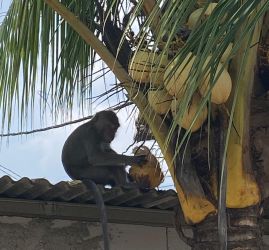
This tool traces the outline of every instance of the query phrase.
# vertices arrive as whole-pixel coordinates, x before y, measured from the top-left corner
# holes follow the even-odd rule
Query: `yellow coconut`
[[[205,12],[204,11],[203,16],[201,16],[204,9],[205,8],[201,8],[197,9],[190,14],[187,24],[188,28],[192,30],[197,24],[198,26],[198,19],[200,24],[209,16],[210,16],[213,11],[217,5],[217,3],[210,3],[207,8]]]
[[[164,178],[163,174],[161,170],[159,162],[146,146],[143,146],[139,148],[135,148],[133,151],[135,155],[146,155],[147,157],[147,163],[142,166],[135,165],[131,166],[130,171],[129,169],[129,174],[134,181],[144,188],[154,188],[159,186],[162,182]]]
[[[198,25],[197,23],[203,11],[203,8],[199,8],[200,9],[196,9],[194,12],[193,11],[189,17],[187,24],[188,28],[192,30],[192,28],[193,30],[195,26]],[[204,19],[204,17],[201,17],[200,21],[200,25]]]
[[[192,53],[189,53],[182,63],[175,72],[174,74],[173,72],[173,68],[177,65],[176,61],[174,61],[168,65],[164,75],[164,83],[165,87],[170,95],[174,96],[178,99],[181,99],[185,91],[186,87],[186,82],[188,78],[191,68],[195,59],[195,56],[192,56]]]
[[[232,81],[230,76],[227,70],[223,69],[222,73],[220,75],[211,91],[211,102],[215,103],[216,104],[221,104],[226,102],[230,95],[232,87]],[[205,96],[208,92],[210,88],[210,73],[207,73],[204,78],[202,83],[199,87],[199,91],[202,96]],[[217,68],[217,70],[215,76],[216,77],[222,69],[223,65],[220,63]]]
[[[206,17],[210,16],[211,15],[213,11],[216,7],[218,3],[210,3],[207,8],[204,14]]]
[[[200,112],[192,127],[191,126],[192,123],[195,118],[197,112],[201,103],[201,98],[199,94],[195,93],[190,103],[188,108],[181,119],[181,117],[176,117],[177,113],[178,102],[177,100],[173,100],[171,104],[171,109],[174,119],[177,119],[177,123],[182,127],[187,130],[191,128],[191,132],[194,132],[198,130],[202,125],[206,119],[207,117],[208,112],[207,111],[207,107],[206,107],[201,111]]]
[[[148,50],[140,50],[136,52],[131,60],[130,60],[128,68],[128,71],[132,79],[140,83],[149,83],[149,74],[151,69],[153,54]]]
[[[159,90],[150,90],[148,93],[148,101],[150,105],[156,113],[161,114],[165,114],[169,111],[173,97],[170,95],[168,93],[165,89],[161,89]]]
[[[165,69],[169,62],[168,57],[169,56],[160,54],[159,56],[155,56],[154,59],[154,61],[151,70],[149,74],[149,77],[151,85],[156,86],[162,86],[164,83],[164,75]]]

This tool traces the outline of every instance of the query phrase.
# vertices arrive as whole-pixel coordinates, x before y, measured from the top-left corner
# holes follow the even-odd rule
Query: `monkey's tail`
[[[99,208],[100,212],[100,220],[102,228],[104,245],[104,250],[109,250],[109,242],[107,220],[107,215],[105,206],[103,198],[96,184],[96,183],[89,179],[83,179],[82,181],[86,186],[92,190],[93,190],[94,197],[98,208]]]

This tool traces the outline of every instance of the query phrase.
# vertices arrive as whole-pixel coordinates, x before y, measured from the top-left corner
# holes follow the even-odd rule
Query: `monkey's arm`
[[[112,148],[111,150],[110,144],[101,142],[97,140],[91,130],[91,132],[87,134],[87,140],[82,141],[83,145],[84,151],[87,156],[87,158],[89,165],[96,166],[117,166],[121,167],[123,166],[136,164],[139,165],[146,163],[146,156],[129,156],[117,154]]]
[[[88,161],[90,165],[99,166],[120,166],[125,165],[123,166],[129,165],[136,164],[140,165],[146,162],[146,160],[144,156],[132,156],[120,155],[116,153],[113,151],[109,152],[102,152],[88,155]]]

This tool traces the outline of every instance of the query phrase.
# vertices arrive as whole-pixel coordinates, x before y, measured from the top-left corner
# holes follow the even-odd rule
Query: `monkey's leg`
[[[95,200],[100,211],[100,220],[102,228],[104,245],[104,250],[109,250],[109,239],[108,234],[107,219],[107,215],[105,206],[102,195],[101,195],[100,191],[97,186],[92,180],[88,179],[83,179],[82,181],[86,186],[92,190],[95,198]]]
[[[126,188],[140,188],[139,184],[132,182],[129,181],[127,173],[124,166],[115,166],[111,167],[110,168],[112,172],[111,176],[113,177],[112,181],[114,185],[111,186],[124,186]]]
[[[113,186],[122,186],[126,184],[127,182],[127,174],[124,166],[111,166],[109,167],[108,167],[110,171],[110,177],[112,185]]]
[[[105,185],[110,184],[110,176],[111,172],[107,167],[95,166],[85,165],[87,166],[82,165],[84,166],[69,166],[65,167],[65,169],[67,173],[72,179],[81,180],[85,179],[89,179],[96,183],[96,184],[100,184]]]

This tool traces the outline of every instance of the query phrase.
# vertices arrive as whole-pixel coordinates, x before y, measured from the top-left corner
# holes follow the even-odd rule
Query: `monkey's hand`
[[[147,155],[141,155],[137,156],[134,156],[134,164],[136,164],[140,166],[141,166],[147,163],[148,159],[147,161]]]

